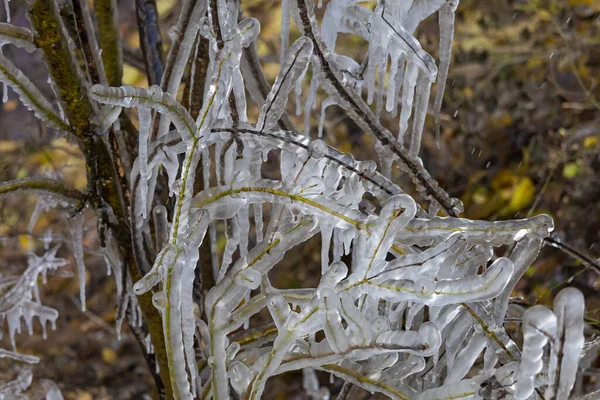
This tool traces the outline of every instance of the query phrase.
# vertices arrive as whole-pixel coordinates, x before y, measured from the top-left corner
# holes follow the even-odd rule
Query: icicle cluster
[[[546,398],[566,399],[572,389],[583,342],[583,297],[575,288],[560,292],[553,311],[537,305],[523,315],[524,347],[520,350],[503,328],[511,291],[538,254],[543,240],[554,229],[552,219],[545,215],[519,220],[492,222],[437,216],[441,206],[453,215],[462,205],[448,196],[426,172],[418,155],[433,82],[438,81],[434,112],[439,114],[450,58],[456,0],[379,1],[373,11],[353,0],[329,0],[319,29],[311,0],[283,1],[281,69],[270,91],[265,85],[254,45],[260,29],[257,19],[241,17],[237,2],[215,0],[184,3],[169,61],[173,67],[159,88],[111,87],[102,82],[89,87],[89,97],[98,111],[95,120],[96,134],[104,138],[109,130],[118,131],[122,108],[136,108],[140,119],[137,157],[127,172],[131,204],[129,215],[134,256],[143,277],[134,282],[120,259],[114,237],[109,236],[102,251],[110,272],[117,277],[119,329],[129,309],[131,327],[142,327],[137,297],[150,293],[162,320],[162,338],[146,336],[147,352],[152,353],[154,344],[164,342],[173,395],[176,399],[210,398],[221,400],[231,398],[230,387],[243,399],[260,399],[269,377],[293,370],[303,370],[303,386],[312,399],[329,399],[329,390],[319,384],[315,371],[325,371],[348,382],[395,399],[483,398],[487,386],[503,398],[527,399],[545,390]],[[322,103],[321,125],[326,107],[337,104],[378,141],[384,174],[380,174],[374,161],[358,161],[310,135],[310,115],[321,84],[330,96]],[[24,317],[30,331],[33,316],[54,323],[57,313],[38,304],[36,276],[63,265],[54,247],[41,257],[33,256],[22,278],[3,280],[0,315],[7,320],[12,344]],[[316,235],[321,241],[320,278],[317,287],[298,289],[274,287],[270,279],[288,253]],[[195,42],[208,39],[209,60],[200,109],[194,114],[175,98]],[[49,125],[60,129],[66,123],[49,105],[36,90],[9,61],[0,56],[0,78],[15,85],[23,102]],[[437,11],[440,21],[440,61],[427,54],[413,34],[420,21]],[[432,204],[426,211],[387,177],[394,162],[400,162]],[[291,90],[301,99],[303,80],[310,67],[313,76],[304,102],[305,134],[296,133],[285,112]],[[362,63],[334,52],[338,33],[358,35],[369,42],[369,51]],[[82,214],[70,218],[82,297],[85,308],[85,269],[82,244]],[[395,138],[377,122],[383,107],[400,119]],[[255,124],[247,116],[246,87],[261,109]],[[290,20],[296,21],[304,35],[289,45]],[[502,245],[514,249],[505,257],[497,257],[494,250]],[[265,325],[254,321],[262,310],[271,317]],[[0,34],[28,36],[0,25]],[[6,352],[0,355],[30,362],[25,356]],[[277,164],[272,171],[264,167],[269,159]],[[209,275],[213,285],[198,280]],[[25,46],[26,38],[11,41]],[[368,107],[375,100],[376,114]],[[186,25],[187,12],[194,21]]]

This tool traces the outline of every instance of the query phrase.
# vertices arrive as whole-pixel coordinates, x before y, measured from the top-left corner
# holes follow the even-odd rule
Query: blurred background
[[[452,61],[444,100],[440,149],[436,147],[432,115],[427,118],[421,154],[425,165],[446,190],[463,201],[467,218],[494,220],[525,217],[545,212],[555,218],[555,239],[566,242],[596,260],[600,254],[600,48],[600,2],[595,0],[463,0],[458,8]],[[41,363],[34,367],[34,379],[52,379],[59,385],[66,399],[140,399],[152,393],[152,380],[136,342],[125,327],[120,342],[114,328],[116,301],[114,278],[106,276],[106,264],[99,250],[94,216],[89,213],[84,241],[87,267],[88,311],[80,311],[74,262],[49,278],[42,292],[43,303],[61,311],[56,330],[44,342],[37,325],[34,336],[19,335],[16,343],[21,352],[40,355]],[[36,175],[59,176],[77,188],[85,188],[85,171],[82,157],[67,139],[46,131],[9,90],[7,101],[0,108],[0,181]],[[65,241],[58,254],[72,261],[68,224],[62,213],[48,212],[35,196],[20,196],[0,200],[0,275],[18,274],[26,266],[27,252],[45,247],[44,239],[51,235],[55,243]],[[556,291],[569,284],[581,289],[587,300],[586,316],[591,327],[600,327],[600,271],[547,246],[516,289],[524,305],[551,304]],[[261,26],[258,48],[261,61],[271,84],[278,72],[281,2],[269,0],[242,0],[245,14],[259,19]],[[338,107],[328,107],[323,140],[358,159],[378,159],[371,142]],[[124,48],[124,84],[147,86],[141,57],[133,0],[119,0],[120,27]],[[290,273],[276,278],[287,285],[306,285],[320,269],[319,253],[320,242],[312,241],[294,259],[286,260]],[[53,95],[40,53],[29,54],[7,46],[2,51],[51,99]],[[271,379],[270,399],[302,398],[300,377]],[[420,25],[416,35],[425,49],[437,59],[438,25],[436,13]],[[174,0],[157,0],[165,46],[169,45],[169,30],[177,21],[180,4]],[[352,36],[339,36],[337,50],[360,61],[366,52],[367,43]],[[23,7],[16,1],[10,4],[13,24],[29,26]],[[0,383],[14,375],[9,362],[0,358]],[[393,179],[411,193],[412,185],[396,168]],[[294,96],[290,97],[289,112],[297,126],[303,128],[303,117],[295,117]],[[311,136],[316,137],[320,113],[318,104],[311,121]],[[397,132],[397,121],[384,112],[381,117],[392,132]],[[597,380],[597,365],[590,363],[586,379]],[[258,109],[250,102],[249,116],[255,119]],[[0,341],[0,347],[10,348],[7,336]],[[293,25],[291,42],[300,35]],[[36,399],[36,385],[28,393]]]

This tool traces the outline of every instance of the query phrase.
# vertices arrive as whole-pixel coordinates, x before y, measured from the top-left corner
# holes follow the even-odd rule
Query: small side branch
[[[76,189],[65,186],[62,182],[54,180],[41,178],[24,178],[0,183],[0,198],[3,197],[21,192],[31,192],[60,199],[76,205],[83,205],[87,200],[87,195]]]
[[[586,254],[578,250],[570,245],[559,240],[555,239],[551,237],[544,238],[544,242],[549,245],[558,249],[568,255],[584,264],[588,268],[593,269],[596,273],[600,274],[600,264],[596,261]]]

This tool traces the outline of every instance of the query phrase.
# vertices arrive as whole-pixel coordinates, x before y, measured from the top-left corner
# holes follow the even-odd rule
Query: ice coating
[[[272,86],[267,82],[256,49],[260,26],[255,18],[245,18],[237,3],[224,0],[205,2],[183,1],[160,88],[109,87],[102,77],[88,90],[94,105],[93,132],[104,141],[119,123],[122,108],[136,108],[139,116],[136,162],[124,162],[130,191],[124,198],[132,203],[121,217],[129,225],[137,270],[121,260],[120,241],[109,235],[101,252],[118,285],[117,330],[128,316],[133,328],[142,328],[141,308],[151,301],[162,321],[162,337],[143,336],[146,353],[163,351],[173,397],[228,399],[230,387],[243,399],[260,399],[271,376],[302,368],[304,390],[311,399],[328,399],[331,393],[317,379],[316,371],[323,371],[363,388],[396,399],[478,398],[497,378],[509,396],[528,399],[537,389],[565,398],[573,387],[583,342],[583,297],[575,288],[558,294],[553,311],[534,307],[523,316],[525,343],[522,353],[503,328],[511,293],[554,227],[548,215],[523,219],[491,222],[460,219],[461,203],[444,192],[425,168],[419,156],[433,82],[438,79],[433,109],[437,127],[449,67],[456,6],[455,0],[379,1],[373,7],[351,0],[330,0],[317,19],[312,0],[283,0],[278,77]],[[21,278],[0,276],[0,316],[6,320],[13,348],[23,320],[30,333],[33,319],[54,323],[58,312],[41,305],[37,277],[63,265],[49,236],[42,256],[33,256]],[[374,136],[379,162],[359,160],[332,147],[326,111],[331,107],[341,108],[363,132]],[[4,80],[20,82],[22,101],[50,126],[61,130],[69,125],[19,72],[2,59]],[[71,211],[72,247],[80,277],[84,278],[81,208],[78,200],[58,195],[39,203],[32,213],[30,232],[39,213],[49,205],[64,205]],[[318,252],[292,268],[293,272],[315,271],[312,287],[284,286],[276,275],[314,239]],[[436,61],[418,40],[418,23],[437,12],[440,26],[440,59]],[[357,36],[369,42],[368,54],[349,56],[335,53],[338,34]],[[0,42],[28,48],[32,32],[0,23]],[[413,198],[389,178],[395,165],[409,174],[422,198]],[[305,123],[299,134],[287,117],[292,87]],[[199,82],[181,103],[177,98],[185,72],[193,61],[185,86]],[[391,132],[379,122],[386,111],[397,117],[398,132]],[[20,353],[0,350],[0,356],[26,362],[36,361]],[[117,218],[107,205],[101,224],[114,225]],[[301,30],[301,38],[290,44],[292,19]],[[549,362],[539,362],[550,344]],[[21,192],[47,195],[36,187]],[[258,107],[247,105],[246,89]],[[86,281],[80,279],[83,306]],[[537,377],[540,372],[548,375],[547,383]],[[198,100],[196,109],[182,105]]]

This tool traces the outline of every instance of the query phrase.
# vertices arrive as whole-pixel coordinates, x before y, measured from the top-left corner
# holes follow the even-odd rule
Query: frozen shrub
[[[566,399],[573,387],[584,342],[583,297],[576,289],[566,289],[557,296],[553,311],[538,305],[524,312],[522,322],[524,344],[520,350],[503,328],[512,289],[535,258],[554,225],[548,215],[498,222],[474,221],[458,217],[463,205],[444,191],[425,169],[418,155],[433,82],[438,84],[433,106],[436,127],[449,66],[457,0],[379,1],[372,9],[356,1],[330,0],[320,22],[316,19],[312,0],[283,0],[280,71],[272,87],[268,87],[255,51],[260,22],[243,16],[235,0],[184,0],[165,63],[161,59],[152,1],[138,7],[142,47],[151,87],[120,86],[121,56],[115,0],[95,0],[98,37],[86,1],[29,0],[27,4],[32,30],[1,23],[1,42],[43,53],[60,104],[55,108],[9,59],[0,55],[0,79],[12,88],[43,123],[74,138],[87,160],[88,186],[84,193],[47,178],[31,178],[1,183],[0,196],[29,191],[43,196],[44,206],[68,210],[83,307],[86,308],[82,235],[84,207],[95,210],[103,254],[118,284],[117,331],[125,319],[145,346],[162,397],[181,399],[228,398],[259,399],[270,376],[303,369],[303,387],[311,399],[329,399],[330,389],[320,385],[314,370],[326,371],[347,382],[395,399],[526,398]],[[16,353],[15,337],[24,322],[30,333],[33,318],[54,324],[59,312],[39,304],[38,277],[65,265],[54,244],[40,256],[32,254],[22,276],[1,278],[0,312],[14,348],[0,352],[0,356],[35,364],[37,358]],[[360,161],[329,146],[309,122],[319,87],[328,95],[321,103],[321,126],[326,107],[337,104],[376,143],[382,174],[374,161]],[[289,252],[314,236],[321,236],[321,276],[317,287],[300,289],[274,287],[269,279]],[[413,35],[421,20],[437,12],[440,23],[440,60],[435,60]],[[339,32],[359,36],[370,44],[363,62],[334,52]],[[420,205],[389,178],[393,164],[410,176],[427,208]],[[293,89],[306,124],[301,135],[289,120],[286,105]],[[15,381],[0,387],[3,396],[19,395],[32,381],[25,368]],[[385,128],[378,117],[384,110],[398,117],[397,133]],[[277,161],[278,179],[266,177],[263,167],[270,153]],[[136,131],[123,108],[136,108],[140,129]],[[292,20],[303,35],[291,44],[288,37]],[[252,317],[267,309],[270,321],[257,326]],[[260,105],[259,117],[247,115],[248,100]],[[498,257],[494,250],[503,245],[513,250],[505,257]],[[53,383],[47,398],[62,398]],[[217,246],[219,234],[225,235],[225,246]]]

